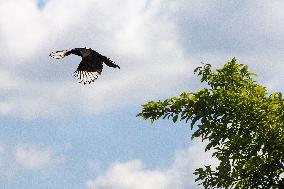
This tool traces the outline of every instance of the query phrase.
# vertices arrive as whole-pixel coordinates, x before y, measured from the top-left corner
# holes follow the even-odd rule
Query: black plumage
[[[82,59],[78,67],[74,73],[74,77],[78,79],[80,84],[81,83],[85,84],[89,83],[94,82],[102,72],[103,67],[103,63],[110,67],[117,68],[121,69],[120,68],[119,66],[115,64],[115,62],[105,56],[102,55],[95,51],[90,48],[89,49],[85,48],[75,48],[69,51],[67,50],[58,51],[50,53],[49,57],[50,56],[54,58],[59,59],[63,58],[71,54],[74,54],[82,57]]]

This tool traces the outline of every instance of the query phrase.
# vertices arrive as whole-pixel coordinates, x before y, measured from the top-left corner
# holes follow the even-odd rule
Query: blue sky
[[[9,189],[19,188],[26,189],[68,188],[81,189],[153,189],[180,189],[199,188],[194,182],[193,170],[204,164],[216,164],[215,160],[210,158],[210,153],[204,153],[204,144],[199,141],[190,141],[190,126],[184,123],[174,124],[165,120],[159,121],[152,125],[135,116],[141,109],[141,104],[151,100],[158,100],[177,95],[183,91],[196,91],[202,87],[193,73],[194,68],[204,62],[212,64],[215,68],[222,65],[233,57],[237,57],[240,63],[248,64],[250,69],[260,76],[256,79],[270,90],[283,91],[284,28],[282,27],[284,18],[284,4],[282,0],[263,1],[245,0],[247,1],[171,0],[107,0],[103,1],[93,0],[74,1],[70,0],[0,0],[0,46],[1,50],[0,67],[0,188]],[[84,86],[77,83],[71,75],[80,61],[79,57],[71,56],[58,61],[50,58],[48,54],[52,51],[86,46],[90,47],[111,58],[120,66],[121,70],[104,67],[102,76],[92,85]]]

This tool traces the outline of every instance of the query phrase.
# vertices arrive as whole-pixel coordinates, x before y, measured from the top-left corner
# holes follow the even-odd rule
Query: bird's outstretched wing
[[[80,63],[77,69],[74,73],[73,76],[80,81],[79,82],[79,83],[88,84],[95,81],[99,76],[101,74],[103,67],[102,63],[98,60],[92,59],[94,60],[87,60],[83,59]]]

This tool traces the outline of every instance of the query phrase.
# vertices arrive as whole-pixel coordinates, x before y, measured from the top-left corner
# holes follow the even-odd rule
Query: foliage
[[[284,178],[280,176],[284,171],[284,101],[280,92],[276,92],[269,95],[266,88],[255,82],[252,78],[256,74],[248,72],[248,67],[237,63],[234,57],[230,62],[226,63],[222,68],[212,71],[211,65],[207,64],[196,68],[194,72],[201,77],[201,82],[206,82],[209,86],[197,92],[184,92],[178,97],[174,97],[161,101],[155,102],[151,101],[144,105],[142,111],[137,115],[146,119],[150,119],[152,124],[156,119],[171,119],[174,123],[178,120],[191,121],[191,127],[194,131],[192,138],[200,137],[204,140],[208,140],[209,142],[204,151],[214,149],[213,157],[216,157],[219,161],[218,167],[207,166],[195,170],[196,180],[206,188],[284,188]]]

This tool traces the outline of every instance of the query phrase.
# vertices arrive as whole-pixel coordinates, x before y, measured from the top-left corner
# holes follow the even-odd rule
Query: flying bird
[[[59,51],[51,52],[49,56],[54,57],[52,58],[60,59],[72,54],[83,57],[77,69],[73,74],[74,77],[79,80],[79,83],[83,83],[84,85],[88,83],[89,84],[93,82],[98,78],[102,71],[103,67],[103,63],[110,67],[117,68],[121,69],[120,68],[119,66],[115,64],[112,60],[100,54],[94,50],[85,48],[75,48],[71,50],[63,50]]]

